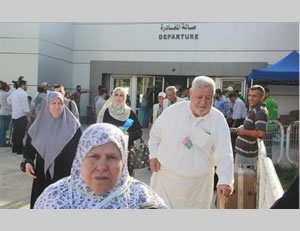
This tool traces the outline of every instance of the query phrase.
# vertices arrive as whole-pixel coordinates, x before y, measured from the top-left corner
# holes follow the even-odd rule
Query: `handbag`
[[[131,169],[140,169],[149,167],[149,149],[142,138],[141,138],[139,143],[130,148],[128,155],[128,168]]]

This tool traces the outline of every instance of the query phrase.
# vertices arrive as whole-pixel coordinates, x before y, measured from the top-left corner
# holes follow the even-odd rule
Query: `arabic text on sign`
[[[194,30],[196,29],[196,25],[192,26],[187,23],[177,23],[175,24],[161,24],[161,29],[163,32],[167,30],[181,30],[179,29],[186,30]]]

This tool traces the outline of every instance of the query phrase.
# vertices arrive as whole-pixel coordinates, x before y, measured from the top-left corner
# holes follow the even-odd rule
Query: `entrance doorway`
[[[183,87],[186,87],[187,85],[187,77],[185,76],[165,76],[165,78],[164,82],[165,82],[164,86],[164,90],[169,86],[175,86],[177,90],[178,90]]]

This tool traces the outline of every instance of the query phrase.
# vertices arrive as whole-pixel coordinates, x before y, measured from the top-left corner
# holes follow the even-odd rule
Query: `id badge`
[[[183,141],[183,144],[189,149],[191,149],[192,145],[193,147],[192,141],[188,138],[190,137],[185,137]]]

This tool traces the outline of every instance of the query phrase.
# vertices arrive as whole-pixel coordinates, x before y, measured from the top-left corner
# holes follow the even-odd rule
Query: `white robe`
[[[150,158],[158,158],[161,164],[161,170],[157,173],[152,174],[150,185],[165,201],[170,208],[210,208],[212,202],[213,194],[214,169],[217,165],[217,174],[219,178],[218,184],[227,184],[233,187],[233,156],[231,144],[229,128],[223,114],[216,109],[212,107],[209,113],[203,117],[195,117],[190,110],[190,102],[181,102],[168,107],[160,116],[156,121],[151,129],[149,142]],[[193,144],[189,150],[183,143],[184,137],[189,137]]]

